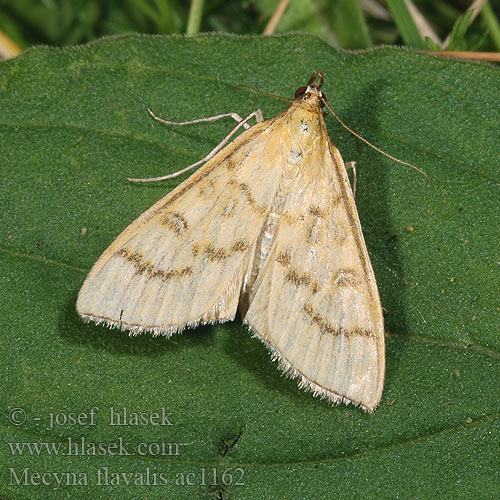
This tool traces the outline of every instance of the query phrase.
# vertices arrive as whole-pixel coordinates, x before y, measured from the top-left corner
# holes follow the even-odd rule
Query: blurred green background
[[[107,35],[115,35],[131,32],[163,34],[209,32],[214,31],[241,34],[262,34],[281,0],[192,0],[0,0],[0,29],[6,37],[23,49],[33,45],[44,44],[58,46],[82,44]],[[406,0],[290,0],[273,32],[303,31],[315,34],[336,47],[347,49],[359,49],[382,44],[404,45],[422,49],[500,52],[500,0]]]

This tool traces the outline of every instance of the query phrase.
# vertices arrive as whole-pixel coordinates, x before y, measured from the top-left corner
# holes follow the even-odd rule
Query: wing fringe
[[[368,413],[373,413],[375,408],[371,408],[364,405],[358,401],[354,401],[340,394],[331,391],[311,381],[291,365],[282,354],[280,350],[275,347],[262,337],[259,334],[246,320],[242,323],[247,326],[253,337],[258,339],[265,345],[269,352],[272,360],[278,362],[278,367],[286,377],[290,378],[297,379],[299,388],[313,393],[313,396],[328,400],[334,405],[346,404],[347,405],[351,404],[362,409]]]
[[[207,314],[199,318],[179,325],[163,326],[150,326],[134,325],[106,318],[98,317],[88,314],[84,314],[78,313],[85,323],[93,322],[98,325],[103,325],[108,327],[111,329],[118,329],[128,332],[130,336],[136,336],[143,333],[151,333],[154,337],[162,335],[167,338],[171,337],[173,334],[182,333],[185,328],[194,328],[200,325],[223,323],[234,320],[234,317],[207,319]]]

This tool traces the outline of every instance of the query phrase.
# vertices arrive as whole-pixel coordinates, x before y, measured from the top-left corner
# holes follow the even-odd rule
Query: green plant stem
[[[192,35],[198,33],[200,30],[203,10],[204,0],[192,0],[187,24],[186,33],[188,35]]]
[[[492,6],[488,3],[483,6],[481,11],[481,15],[484,22],[490,32],[491,37],[494,44],[497,50],[500,51],[500,24],[497,17],[493,11]]]
[[[398,28],[402,38],[405,44],[411,47],[422,49],[425,49],[425,44],[413,19],[404,1],[402,0],[387,0],[387,6],[391,12],[395,23]]]

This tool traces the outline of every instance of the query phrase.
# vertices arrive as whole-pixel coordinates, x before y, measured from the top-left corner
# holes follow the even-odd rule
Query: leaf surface
[[[0,163],[2,170],[0,221],[2,360],[0,367],[2,403],[0,496],[7,499],[214,498],[225,493],[230,499],[367,498],[472,498],[494,498],[497,485],[499,402],[499,209],[500,105],[498,99],[499,68],[439,58],[403,49],[387,48],[355,53],[341,53],[313,36],[299,34],[264,38],[212,35],[189,38],[129,35],[70,49],[37,48],[0,65]],[[346,160],[358,162],[358,210],[386,312],[387,378],[381,405],[372,416],[352,407],[332,407],[297,388],[296,383],[281,376],[264,348],[239,322],[190,330],[169,339],[134,336],[81,322],[75,311],[76,296],[88,270],[119,232],[182,179],[145,185],[130,184],[125,177],[158,176],[181,169],[205,156],[233,127],[231,120],[179,128],[162,126],[147,116],[146,105],[169,120],[187,120],[233,111],[245,116],[259,106],[267,118],[284,109],[284,102],[233,87],[240,83],[290,98],[316,68],[325,71],[324,91],[337,114],[367,139],[390,154],[423,168],[433,180],[431,185],[415,171],[390,161],[350,136],[331,116],[327,119],[330,135]],[[167,413],[166,425],[110,425],[111,411],[122,414],[122,408],[147,415]],[[15,443],[45,443],[38,452],[17,449]],[[56,415],[56,424],[50,429],[51,414]]]

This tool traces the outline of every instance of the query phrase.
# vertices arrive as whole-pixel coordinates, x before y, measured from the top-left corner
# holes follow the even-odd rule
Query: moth
[[[383,315],[377,287],[343,159],[328,136],[322,109],[326,99],[322,93],[323,73],[316,70],[285,111],[271,119],[258,122],[210,157],[203,166],[130,224],[114,241],[93,266],[78,295],[77,310],[81,318],[127,330],[133,335],[145,331],[167,336],[201,324],[226,322],[234,319],[239,307],[243,322],[266,346],[283,371],[298,380],[299,386],[334,403],[351,403],[371,412],[378,406],[383,390],[385,363]]]

